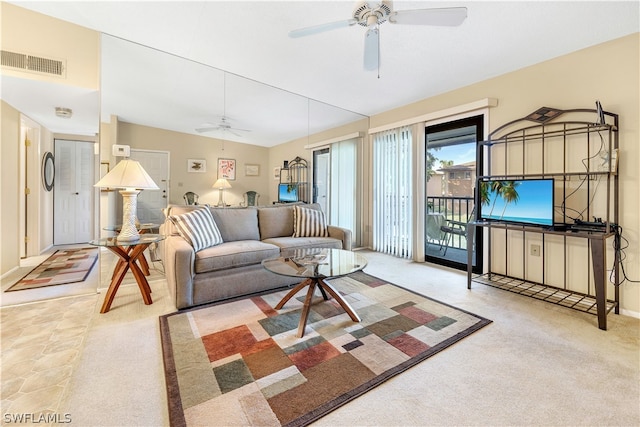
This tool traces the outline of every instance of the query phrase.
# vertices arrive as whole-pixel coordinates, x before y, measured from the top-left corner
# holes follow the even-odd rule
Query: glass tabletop
[[[279,275],[306,278],[317,278],[336,277],[346,275],[363,269],[367,264],[366,258],[354,252],[339,249],[317,248],[305,249],[285,250],[280,257],[264,260],[261,264],[268,270]]]
[[[118,241],[116,237],[108,237],[90,241],[88,243],[95,246],[111,247],[118,246],[134,246],[140,244],[149,244],[158,242],[165,239],[165,236],[157,234],[140,234],[140,238],[134,241]]]
[[[157,228],[161,225],[153,223],[152,223],[144,223],[136,226],[136,227],[139,231],[146,230]],[[110,231],[119,232],[122,228],[122,224],[117,224],[119,225],[113,225],[105,226],[103,229],[106,231]]]

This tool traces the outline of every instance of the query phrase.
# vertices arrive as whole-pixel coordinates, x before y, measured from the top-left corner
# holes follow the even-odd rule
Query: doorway
[[[94,198],[95,190],[93,186],[95,180],[94,169],[95,155],[93,142],[56,139],[54,143],[55,155],[55,169],[56,173],[54,191],[54,245],[85,243],[91,240],[94,235]]]
[[[130,149],[130,158],[139,162],[159,188],[159,190],[144,190],[140,192],[137,198],[137,218],[140,223],[144,223],[163,224],[165,216],[163,211],[167,206],[169,198],[169,152],[163,151],[146,150]]]
[[[483,126],[484,117],[480,115],[425,128],[426,175],[425,240],[425,260],[431,262],[460,269],[467,269],[467,253],[466,224],[474,218],[474,195],[477,172],[482,170],[481,159],[477,154],[478,141],[482,141],[484,134]],[[472,261],[474,271],[481,271],[482,250],[481,233],[476,233]]]

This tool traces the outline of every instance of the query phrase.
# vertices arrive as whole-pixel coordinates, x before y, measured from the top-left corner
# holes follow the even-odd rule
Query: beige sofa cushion
[[[258,219],[260,238],[262,240],[278,237],[289,237],[294,235],[294,206],[301,206],[308,209],[321,210],[320,205],[316,203],[312,204],[305,204],[300,202],[287,205],[279,205],[271,207],[262,207],[258,208]]]
[[[227,242],[201,250],[195,254],[195,262],[194,268],[196,273],[202,273],[216,271],[262,263],[260,262],[265,259],[279,256],[281,250],[278,246],[256,240],[243,240],[237,241]]]
[[[275,237],[292,236],[293,234],[293,206],[279,206],[275,207],[263,207],[257,209],[258,214],[260,238],[262,240]]]
[[[214,219],[221,233],[223,241],[227,242],[249,240],[260,240],[260,236],[258,226],[258,214],[256,208],[211,208]]]
[[[327,248],[342,249],[342,241],[335,238],[327,237],[277,237],[263,240],[264,243],[268,243],[277,246],[283,250],[291,249],[314,248]]]

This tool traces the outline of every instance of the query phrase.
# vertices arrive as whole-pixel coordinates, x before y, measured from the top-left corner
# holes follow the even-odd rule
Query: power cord
[[[625,282],[636,283],[640,283],[640,280],[633,280],[628,277],[625,270],[624,265],[624,261],[626,257],[625,249],[629,248],[629,243],[627,239],[622,235],[623,231],[622,227],[616,224],[612,224],[611,227],[615,229],[615,236],[613,244],[614,250],[616,252],[619,263],[620,269],[622,276],[617,286],[621,285]],[[615,260],[611,271],[609,279],[612,284],[613,282],[613,274],[615,270]],[[618,241],[620,243],[618,246]]]

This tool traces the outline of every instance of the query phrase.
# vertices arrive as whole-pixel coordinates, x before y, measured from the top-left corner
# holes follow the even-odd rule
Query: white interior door
[[[93,239],[93,231],[94,205],[93,200],[95,191],[93,186],[94,182],[94,164],[95,160],[94,143],[83,141],[55,140],[55,171],[56,169],[54,192],[54,245],[83,243]]]
[[[150,223],[161,224],[164,220],[164,216],[163,209],[167,207],[169,175],[169,152],[159,151],[136,150],[132,149],[130,153],[130,158],[139,162],[160,189],[161,190],[144,190],[139,193],[137,204],[137,216],[140,223]]]

